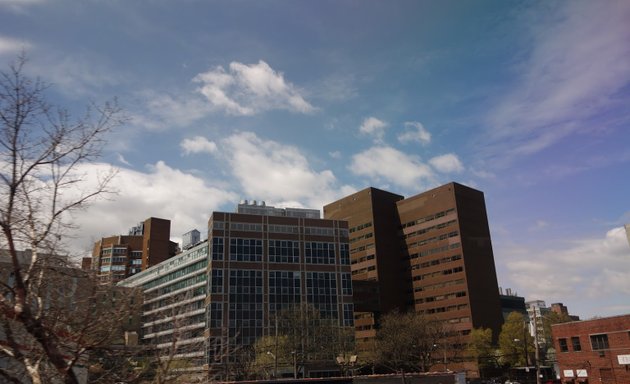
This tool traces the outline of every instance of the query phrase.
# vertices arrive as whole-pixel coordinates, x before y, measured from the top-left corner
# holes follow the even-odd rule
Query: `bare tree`
[[[426,371],[432,363],[432,357],[436,348],[444,334],[442,322],[415,312],[401,313],[393,312],[383,316],[377,335],[377,350],[379,363],[394,370],[403,372],[408,371]]]
[[[105,133],[123,122],[120,110],[115,103],[102,106],[91,105],[83,117],[73,120],[67,110],[51,106],[45,99],[46,83],[27,77],[24,72],[25,58],[21,57],[0,74],[0,227],[1,231],[0,248],[6,250],[10,261],[11,281],[1,283],[0,310],[5,341],[0,346],[0,350],[5,357],[22,366],[32,383],[52,382],[77,383],[79,378],[73,369],[84,357],[88,349],[77,340],[76,327],[66,324],[66,331],[61,333],[59,316],[54,319],[46,315],[46,292],[68,261],[62,257],[53,257],[64,254],[63,242],[72,226],[69,221],[71,212],[83,207],[92,199],[108,191],[107,187],[114,173],[101,174],[96,185],[87,185],[80,166],[99,157]],[[25,260],[19,257],[19,249],[31,249],[29,257]],[[16,382],[20,380],[3,371],[7,379]]]

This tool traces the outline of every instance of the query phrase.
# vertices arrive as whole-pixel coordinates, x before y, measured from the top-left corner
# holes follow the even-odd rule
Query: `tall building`
[[[318,310],[320,315],[340,327],[353,325],[353,307],[347,222],[340,220],[321,219],[317,210],[284,209],[252,204],[240,204],[237,213],[213,212],[208,225],[209,258],[207,272],[208,287],[207,308],[207,322],[208,364],[211,370],[224,369],[237,360],[236,353],[253,344],[261,337],[274,335],[277,325],[274,315],[282,309],[308,303]]]
[[[379,310],[371,317],[361,312],[362,300],[357,297],[357,349],[368,346],[374,330],[359,329],[363,320],[367,329],[378,321],[378,314],[395,308],[410,309],[442,319],[450,330],[450,337],[443,342],[453,346],[452,350],[462,349],[471,330],[478,327],[490,328],[497,338],[502,322],[501,306],[483,192],[455,183],[450,183],[406,199],[399,195],[373,188],[368,188],[324,206],[324,217],[348,221],[352,276],[358,293],[359,281],[370,283],[380,301],[367,303],[373,306],[377,303]]]
[[[158,357],[166,357],[170,356],[174,359],[186,358],[188,369],[203,369],[205,362],[205,340],[203,335],[206,324],[205,302],[206,298],[206,271],[208,263],[208,242],[202,242],[177,255],[119,282],[118,286],[140,288],[143,298],[139,339],[141,345],[152,346]]]
[[[109,282],[115,283],[161,262],[175,255],[177,248],[177,243],[170,241],[170,220],[151,217],[131,228],[128,235],[119,235],[102,238],[94,244],[92,255],[92,268],[97,270],[99,281],[105,283]]]

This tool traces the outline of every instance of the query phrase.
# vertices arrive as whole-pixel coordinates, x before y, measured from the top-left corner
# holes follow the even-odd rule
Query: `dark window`
[[[571,339],[573,350],[574,351],[581,351],[581,346],[579,337],[572,337]]]
[[[558,339],[558,340],[561,353],[562,352],[568,352],[568,348],[567,339],[565,338],[562,338]]]
[[[609,347],[608,338],[606,334],[600,334],[596,335],[591,335],[590,337],[592,346],[592,350],[598,350],[609,349]]]

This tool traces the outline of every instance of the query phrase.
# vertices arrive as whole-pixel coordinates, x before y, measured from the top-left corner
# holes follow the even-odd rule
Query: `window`
[[[335,264],[335,243],[311,242],[306,242],[305,245],[305,259],[306,263],[313,264]]]
[[[301,301],[301,276],[299,271],[269,271],[268,277],[269,295],[269,308],[270,312],[276,312],[293,305],[299,304]]]
[[[218,293],[223,293],[223,270],[221,269],[213,269],[211,272],[210,280],[209,285],[209,289],[208,291],[213,294]]]
[[[562,352],[568,352],[568,348],[567,339],[565,338],[562,338],[558,339],[558,340],[561,353]]]
[[[258,262],[262,261],[263,250],[262,249],[262,240],[256,239],[230,238],[230,261],[239,261]]]
[[[218,238],[216,237],[212,239],[212,251],[211,249],[212,256],[212,260],[223,260],[224,248],[224,242],[223,238]]]
[[[609,349],[609,347],[608,338],[606,334],[600,334],[596,335],[591,335],[590,338],[592,346],[592,350],[598,350]]]
[[[354,324],[354,309],[353,304],[343,304],[343,317],[344,315],[343,321],[343,325],[346,326],[353,326]]]
[[[571,337],[571,339],[573,351],[581,351],[581,346],[579,337]]]
[[[299,263],[300,259],[299,241],[283,240],[269,240],[269,262],[292,263]]]
[[[342,294],[345,295],[352,295],[352,287],[351,274],[349,273],[343,273],[341,274],[342,284]]]

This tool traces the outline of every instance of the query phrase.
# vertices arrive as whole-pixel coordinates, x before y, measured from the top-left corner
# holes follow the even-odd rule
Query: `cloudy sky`
[[[174,241],[191,228],[203,229],[212,210],[233,211],[239,199],[262,199],[273,205],[316,208],[369,185],[409,196],[453,180],[485,191],[500,286],[532,299],[566,303],[572,313],[585,317],[630,313],[630,249],[622,226],[630,219],[630,1],[566,1],[544,2],[498,1],[196,1],[0,0],[0,63],[3,69],[23,50],[29,55],[28,73],[50,83],[49,100],[79,114],[89,101],[101,103],[116,97],[131,121],[110,134],[102,162],[85,167],[91,176],[114,165],[119,171],[114,183],[119,194],[97,202],[74,218],[80,227],[73,246],[85,251],[97,237],[123,232],[151,215],[171,219]]]

